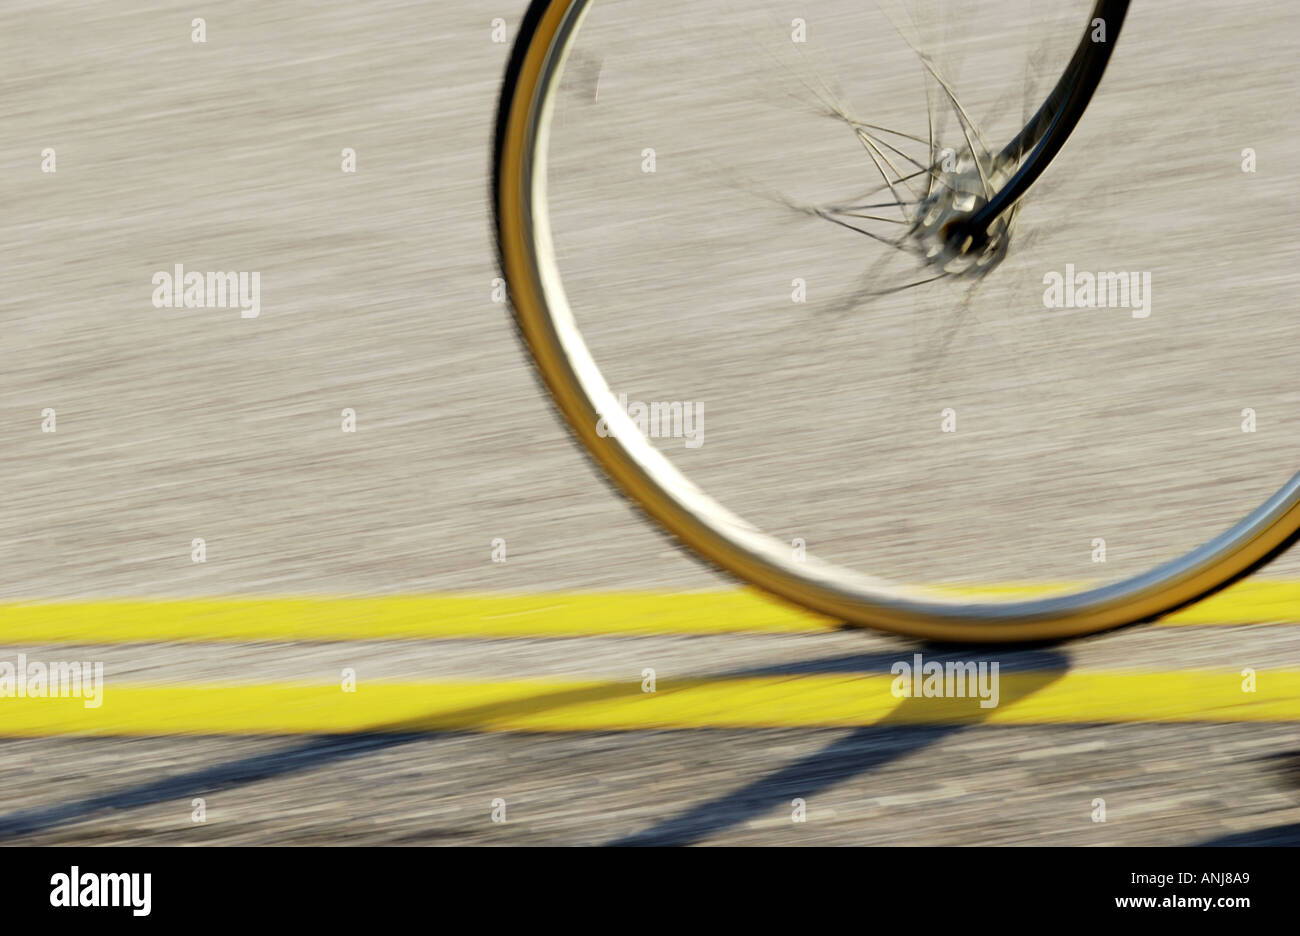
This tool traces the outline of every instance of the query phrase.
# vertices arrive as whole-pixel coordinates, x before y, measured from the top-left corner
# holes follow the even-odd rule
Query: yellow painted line
[[[744,588],[698,593],[633,592],[536,593],[525,595],[467,595],[453,594],[377,597],[300,597],[133,600],[117,599],[0,605],[0,644],[187,642],[316,641],[757,633],[823,633],[838,624]],[[1158,622],[1162,625],[1235,625],[1253,623],[1300,623],[1300,581],[1246,581]],[[1067,586],[1029,585],[941,588],[945,593],[975,598],[1022,597],[1062,590]]]
[[[1154,626],[1224,626],[1254,624],[1300,624],[1300,581],[1288,580],[1245,579],[1204,599],[1153,622]],[[999,599],[1022,598],[1075,591],[1087,587],[1087,583],[1068,584],[994,584],[983,586],[935,586],[936,590],[952,595],[982,599]]]
[[[815,633],[834,628],[833,622],[779,603],[747,588],[703,593],[601,592],[512,595],[436,595],[363,598],[326,597],[111,600],[0,605],[0,645],[67,642],[116,643],[170,641],[318,641],[628,635],[639,634]]]
[[[977,699],[895,698],[891,675],[846,675],[659,681],[655,694],[642,692],[639,678],[616,682],[533,680],[500,682],[360,683],[355,693],[345,693],[336,685],[275,684],[162,686],[152,685],[105,686],[101,707],[88,709],[80,698],[0,698],[0,735],[11,737],[207,735],[287,735],[354,732],[415,733],[446,730],[540,732],[838,727],[921,724],[1020,725],[1157,722],[1300,722],[1300,670],[1258,671],[1255,692],[1244,692],[1238,672],[1191,670],[1153,673],[1040,671],[1001,674],[998,707],[982,709]]]

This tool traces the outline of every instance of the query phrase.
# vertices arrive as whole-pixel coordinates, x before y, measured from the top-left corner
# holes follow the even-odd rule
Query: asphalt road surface
[[[0,660],[102,661],[105,718],[46,716],[45,699],[0,699],[0,843],[561,844],[1300,844],[1300,549],[1257,576],[1270,592],[1226,591],[1206,618],[1027,649],[945,648],[778,615],[779,627],[679,619],[674,596],[735,587],[682,551],[604,484],[550,410],[499,302],[488,208],[489,138],[509,43],[494,42],[495,17],[512,42],[524,3],[226,3],[205,13],[205,43],[193,42],[192,5],[119,2],[7,3],[0,12],[0,311],[0,486]],[[864,300],[873,258],[865,242],[762,195],[829,201],[880,181],[850,132],[815,107],[798,75],[827,74],[832,95],[880,121],[915,119],[920,64],[857,3],[768,5],[777,31],[712,4],[597,3],[556,113],[552,220],[571,298],[613,385],[636,399],[704,402],[706,443],[658,442],[744,515],[826,557],[898,579],[982,584],[1116,579],[1197,544],[1251,508],[1297,470],[1300,374],[1294,363],[1299,8],[1276,0],[1245,7],[1136,0],[1101,90],[1076,134],[1026,206],[1008,260],[979,284],[946,282]],[[1077,34],[1075,4],[1031,4],[1032,16],[960,4],[947,35],[919,17],[913,38],[938,52],[993,138],[1020,115],[1024,67],[1050,76]],[[430,625],[380,640],[360,613],[327,635],[277,602],[286,596],[433,596],[461,593],[557,596],[552,623],[479,636]],[[999,716],[914,717],[920,699],[857,713],[843,698],[917,654],[1000,661],[1005,686]],[[225,725],[221,687],[336,686],[350,670],[361,701],[379,685],[410,686],[436,700],[424,721],[386,695],[361,731],[319,709],[287,728],[255,700]],[[1152,273],[1151,312],[1045,309],[1043,274],[1066,267]],[[154,275],[175,268],[260,273],[260,307],[156,308]],[[185,624],[148,629],[153,612],[124,612],[93,631],[112,599],[270,599],[242,616],[267,626],[244,637],[187,605]],[[1266,713],[1187,698],[1182,673],[1236,687],[1251,669]],[[525,680],[535,693],[450,717],[450,685],[473,701]],[[687,700],[661,715],[626,715],[599,687],[670,700]],[[141,686],[194,693],[173,719]],[[807,18],[807,49],[790,52],[788,18]],[[29,628],[20,605],[68,603]],[[576,611],[570,595],[608,591],[608,605]],[[959,431],[939,430],[950,406]]]

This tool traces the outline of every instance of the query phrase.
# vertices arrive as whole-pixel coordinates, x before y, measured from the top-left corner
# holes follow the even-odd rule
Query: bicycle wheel
[[[644,413],[635,416],[612,391],[571,306],[552,229],[550,137],[567,65],[597,100],[603,59],[574,49],[591,5],[587,0],[535,0],[521,26],[501,97],[494,154],[494,196],[498,245],[516,324],[548,389],[575,437],[621,490],[697,555],[770,593],[845,622],[918,637],[970,641],[1045,640],[1093,632],[1153,617],[1194,600],[1277,553],[1300,528],[1300,474],[1293,475],[1242,519],[1196,546],[1120,579],[1025,600],[975,600],[911,583],[900,584],[806,554],[747,520],[687,477],[648,435]],[[1021,189],[975,235],[965,225],[1015,184],[1028,158],[1054,124],[1079,117],[1088,98],[1077,89],[1101,79],[1095,63],[1078,66],[1078,20],[1065,35],[1076,53],[1063,70],[1068,77],[1021,125],[1009,125],[1003,147],[988,145],[946,74],[894,21],[903,46],[919,59],[927,98],[943,102],[957,146],[942,148],[936,140],[936,108],[926,109],[929,128],[886,129],[883,122],[858,118],[840,104],[840,92],[815,76],[794,81],[795,89],[832,121],[848,127],[878,173],[869,192],[834,202],[814,203],[752,179],[745,165],[703,165],[699,179],[731,178],[713,191],[739,190],[803,216],[853,231],[883,245],[887,258],[903,252],[925,267],[921,278],[853,294],[851,301],[869,300],[934,279],[984,276],[1003,260]],[[628,26],[611,43],[664,52],[666,75],[689,54]],[[712,129],[750,126],[728,109],[704,107],[693,125],[703,140]],[[581,184],[588,215],[602,212],[601,183],[593,165],[574,159],[574,173],[592,172]],[[1098,3],[1091,12],[1118,10],[1121,21],[1125,4]],[[738,73],[720,69],[719,85],[735,80]],[[654,173],[655,149],[640,151]],[[684,134],[674,151],[691,151]],[[1098,17],[1086,18],[1085,42]],[[659,415],[678,419],[668,405]],[[679,314],[665,328],[681,324]]]

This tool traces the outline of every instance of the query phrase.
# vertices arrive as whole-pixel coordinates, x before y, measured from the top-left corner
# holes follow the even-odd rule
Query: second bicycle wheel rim
[[[579,330],[565,293],[552,245],[547,202],[547,153],[550,117],[565,58],[589,3],[584,0],[537,0],[525,21],[502,95],[496,138],[495,191],[499,248],[517,325],[545,382],[576,438],[618,486],[655,520],[701,557],[765,591],[848,623],[922,638],[967,641],[1037,641],[1090,633],[1154,617],[1205,594],[1252,567],[1284,545],[1300,527],[1300,473],[1236,525],[1182,556],[1122,581],[1069,594],[1027,600],[972,602],[888,583],[811,557],[796,562],[787,544],[760,531],[697,487],[645,438],[620,408]],[[603,435],[596,430],[602,415],[612,431]]]

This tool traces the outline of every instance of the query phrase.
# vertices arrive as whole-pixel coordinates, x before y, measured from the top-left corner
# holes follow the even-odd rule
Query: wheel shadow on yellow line
[[[850,730],[820,750],[735,789],[694,806],[643,831],[611,841],[609,845],[634,846],[690,845],[772,813],[778,809],[789,809],[794,798],[808,800],[842,782],[870,772],[987,720],[995,708],[980,708],[978,698],[932,698],[904,696],[889,714],[874,724]],[[1066,655],[1052,650],[998,652],[999,661],[1011,662],[1018,678],[1009,681],[997,706],[1013,705],[1060,679],[1069,668]],[[913,651],[857,655],[747,671],[746,676],[810,673],[853,672],[876,676],[897,661],[912,662]],[[969,646],[960,649],[928,648],[924,656],[927,662],[987,661],[991,654]]]
[[[59,804],[0,815],[0,843],[16,837],[36,835],[66,824],[87,820],[100,813],[136,808],[197,796],[208,796],[256,783],[285,777],[391,749],[440,733],[469,732],[518,715],[616,699],[628,694],[627,684],[619,682],[545,693],[527,698],[471,706],[449,712],[443,711],[378,725],[361,732],[316,735],[301,744],[213,765],[132,787]]]
[[[39,834],[111,811],[118,812],[201,795],[208,796],[257,783],[293,775],[394,748],[440,733],[473,732],[520,716],[626,697],[628,685],[621,681],[543,693],[525,698],[483,704],[380,724],[363,732],[317,735],[292,747],[245,757],[72,802],[0,814],[0,841]],[[874,725],[854,730],[817,753],[635,836],[612,844],[689,843],[769,811],[787,789],[805,796],[941,740],[944,736],[984,720],[993,709],[979,709],[978,699],[904,698],[892,712]],[[816,673],[858,673],[877,677],[898,660],[911,661],[913,652],[898,650],[719,673],[717,679]],[[1014,658],[1017,674],[1012,691],[1001,696],[999,706],[1012,704],[1063,676],[1067,659],[1057,652],[1002,653],[1002,659]],[[928,652],[927,661],[970,660],[981,656],[968,647],[951,653]],[[933,722],[950,717],[956,724],[922,725],[913,722]]]

